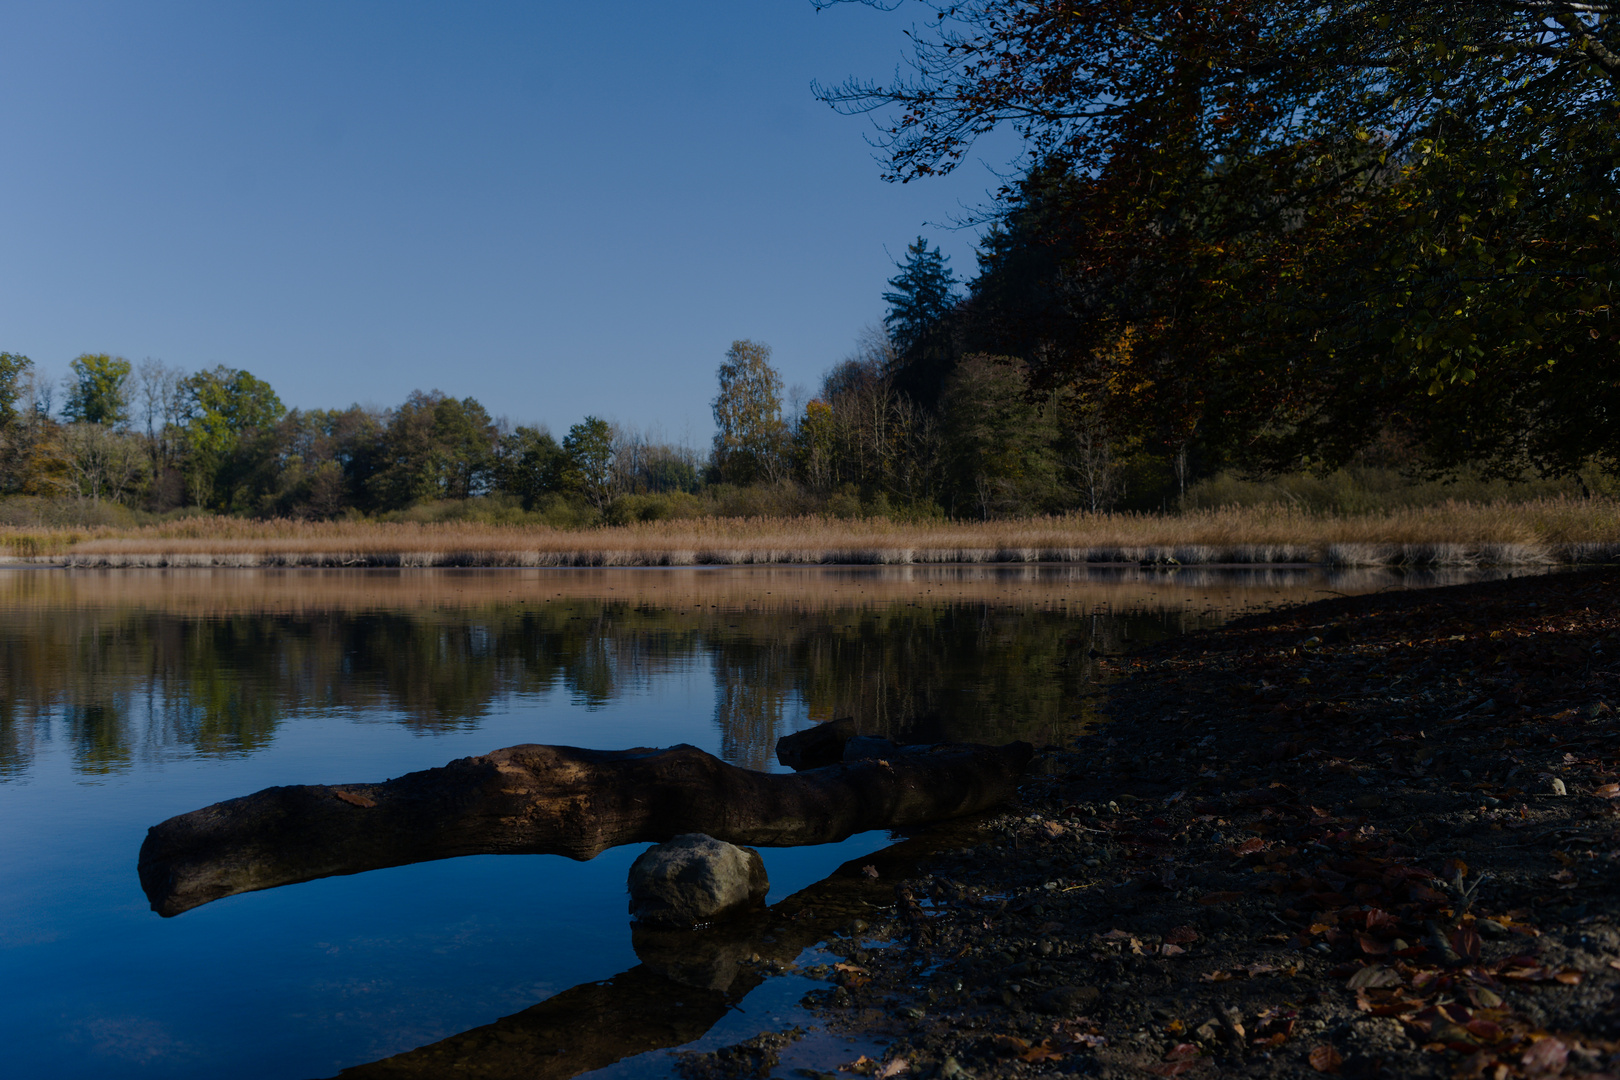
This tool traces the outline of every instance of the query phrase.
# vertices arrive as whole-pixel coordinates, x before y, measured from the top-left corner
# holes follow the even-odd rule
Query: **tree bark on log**
[[[888,758],[847,762],[790,775],[761,773],[732,766],[692,746],[608,751],[531,744],[512,747],[379,783],[274,787],[174,817],[150,829],[139,854],[138,876],[154,911],[168,917],[227,896],[326,877],[465,855],[486,854],[557,854],[584,861],[618,844],[667,841],[677,834],[699,832],[743,846],[798,846],[838,841],[857,832],[921,824],[987,809],[1008,796],[1034,751],[1027,742],[1001,746],[951,745],[912,749]]]

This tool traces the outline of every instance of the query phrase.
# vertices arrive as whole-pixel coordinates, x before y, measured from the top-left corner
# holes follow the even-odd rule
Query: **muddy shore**
[[[882,1055],[841,1063],[843,1075],[978,1078],[1073,1074],[1104,1076],[1587,1076],[1620,1074],[1620,769],[1620,604],[1620,571],[1602,570],[1333,600],[1257,616],[1111,660],[1119,676],[1105,689],[1108,723],[1070,747],[1048,749],[1015,803],[963,846],[940,853],[893,887],[892,917],[831,945],[846,955],[811,1001],[827,1026],[886,1042]],[[774,1056],[766,1043],[682,1061],[687,1076],[765,1075]]]

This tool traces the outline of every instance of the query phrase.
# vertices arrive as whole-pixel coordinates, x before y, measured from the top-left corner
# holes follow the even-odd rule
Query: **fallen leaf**
[[[333,793],[338,799],[355,806],[363,808],[373,808],[377,806],[377,802],[369,797],[342,790],[334,789]]]
[[[1002,1034],[991,1036],[990,1044],[993,1050],[1000,1054],[1008,1056],[1021,1055],[1031,1047],[1028,1041],[1018,1037]]]
[[[870,864],[862,867],[862,872],[868,879],[875,880],[879,879],[879,873],[876,867]]]
[[[1233,977],[1230,973],[1223,970],[1206,973],[1202,976],[1202,980],[1208,982],[1221,982],[1228,981]]]
[[[864,1055],[860,1055],[854,1062],[839,1066],[839,1072],[851,1072],[863,1075],[869,1075],[875,1068],[877,1063]]]
[[[1521,1059],[1521,1065],[1527,1077],[1547,1077],[1556,1076],[1563,1072],[1569,1053],[1568,1047],[1557,1038],[1547,1037],[1537,1042],[1526,1051]]]
[[[1240,844],[1233,846],[1230,850],[1231,856],[1240,857],[1260,851],[1265,847],[1265,840],[1255,837],[1244,841]]]
[[[1042,833],[1049,839],[1057,839],[1061,837],[1065,834],[1066,830],[1061,824],[1051,821],[1047,821],[1042,824],[1041,829]]]
[[[1036,1063],[1047,1061],[1058,1061],[1064,1059],[1065,1053],[1053,1046],[1049,1038],[1040,1043],[1030,1047],[1018,1056],[1025,1062]]]
[[[1364,953],[1378,955],[1387,954],[1390,950],[1390,944],[1374,938],[1367,934],[1357,934],[1356,936],[1361,949]]]
[[[890,1080],[894,1077],[908,1072],[910,1068],[909,1060],[898,1057],[893,1059],[888,1063],[876,1074],[880,1080]]]
[[[1594,789],[1593,794],[1601,798],[1610,799],[1620,798],[1620,783],[1609,783],[1598,787]]]
[[[1470,926],[1464,926],[1454,931],[1450,937],[1450,942],[1455,951],[1461,956],[1469,960],[1477,961],[1481,954],[1482,941],[1476,929]]]
[[[1199,940],[1199,933],[1190,926],[1181,926],[1172,929],[1165,935],[1164,940],[1169,944],[1184,945]]]
[[[1395,930],[1398,926],[1398,919],[1389,913],[1377,908],[1371,908],[1366,912],[1365,921],[1366,928],[1370,931],[1377,930]]]
[[[1380,965],[1373,965],[1355,972],[1347,981],[1346,986],[1351,989],[1381,988],[1399,985],[1402,981],[1400,975],[1395,971]]]
[[[1335,1048],[1330,1045],[1323,1044],[1313,1048],[1310,1052],[1308,1058],[1311,1069],[1323,1073],[1339,1073],[1343,1064],[1343,1058]]]

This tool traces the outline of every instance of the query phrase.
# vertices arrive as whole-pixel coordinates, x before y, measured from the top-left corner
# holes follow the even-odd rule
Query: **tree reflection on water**
[[[1100,673],[1099,658],[1172,633],[1218,622],[1263,596],[1269,604],[1321,595],[1320,572],[1184,573],[1178,577],[1128,568],[920,568],[615,571],[140,571],[58,574],[19,570],[0,579],[0,779],[24,773],[45,742],[64,741],[82,775],[127,770],[140,754],[246,755],[265,747],[288,718],[324,714],[373,714],[424,732],[469,728],[526,696],[563,691],[575,705],[596,710],[682,669],[712,671],[723,758],[739,765],[766,768],[776,740],[793,723],[855,715],[863,731],[911,741],[1056,742],[1083,720],[1080,703]]]

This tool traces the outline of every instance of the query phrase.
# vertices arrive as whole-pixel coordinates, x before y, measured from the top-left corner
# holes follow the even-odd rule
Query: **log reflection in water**
[[[913,873],[918,863],[934,851],[961,844],[977,827],[977,820],[966,819],[931,828],[924,834],[840,866],[831,875],[748,919],[701,931],[655,931],[633,927],[632,938],[641,964],[612,978],[575,987],[513,1015],[423,1047],[342,1071],[343,1080],[400,1080],[451,1075],[482,1080],[564,1080],[637,1054],[680,1046],[702,1037],[751,991],[767,980],[771,968],[790,963],[803,951],[894,900],[893,882]],[[879,871],[877,880],[862,872],[867,865]]]

